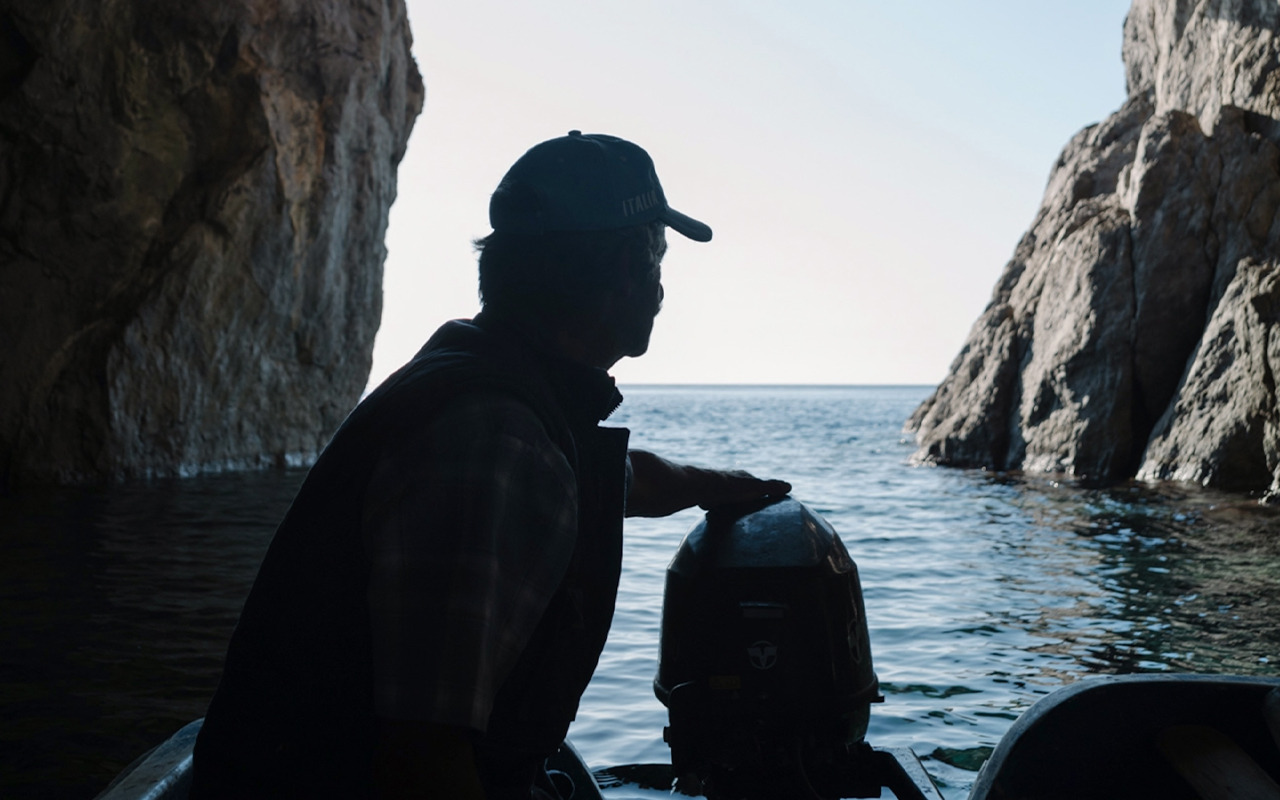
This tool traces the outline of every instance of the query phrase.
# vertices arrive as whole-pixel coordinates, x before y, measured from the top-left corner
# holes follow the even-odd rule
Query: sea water
[[[1096,673],[1178,671],[1276,673],[1277,638],[1250,641],[1242,634],[1223,647],[1204,634],[1231,626],[1234,608],[1193,606],[1206,566],[1184,548],[1179,537],[1195,534],[1194,509],[1135,486],[1088,490],[968,471],[909,466],[914,445],[902,432],[903,421],[929,391],[918,387],[690,388],[635,387],[612,422],[632,428],[632,445],[703,466],[735,468],[792,482],[794,495],[832,523],[860,568],[875,669],[887,702],[873,707],[867,739],[876,746],[911,747],[950,799],[967,796],[977,766],[1017,716],[1039,697],[1065,684]],[[665,569],[684,533],[701,518],[693,509],[666,519],[628,519],[623,573],[613,631],[570,735],[590,765],[670,761],[661,733],[667,714],[652,692]],[[1273,564],[1251,564],[1261,582],[1278,574]]]
[[[914,466],[902,422],[930,390],[922,387],[623,387],[627,400],[609,423],[631,427],[633,446],[703,466],[742,469],[792,482],[794,495],[832,523],[860,568],[875,667],[886,701],[873,707],[867,739],[877,746],[906,746],[920,755],[948,798],[965,797],[979,764],[1020,712],[1054,688],[1101,673],[1184,671],[1275,675],[1280,639],[1272,615],[1280,571],[1276,550],[1205,546],[1224,537],[1211,511],[1222,503],[1256,507],[1252,500],[1132,484],[1090,489],[1043,478]],[[305,474],[297,471],[215,476],[112,487],[31,491],[0,500],[0,797],[90,798],[129,760],[202,713],[217,681],[226,640],[275,525]],[[670,760],[661,736],[667,713],[652,694],[665,567],[702,512],[693,509],[668,518],[627,520],[624,568],[612,633],[569,735],[592,767]],[[655,796],[624,786],[607,792],[610,797]]]

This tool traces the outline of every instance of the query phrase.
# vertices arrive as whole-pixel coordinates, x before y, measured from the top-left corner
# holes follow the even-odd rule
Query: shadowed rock
[[[1280,420],[1276,407],[1276,369],[1280,367],[1280,266],[1246,261],[1240,264],[1216,310],[1194,355],[1180,394],[1158,424],[1137,477],[1193,481],[1230,488],[1257,487],[1260,475],[1273,475],[1280,462]]]
[[[1249,458],[1228,456],[1227,430],[1263,431],[1276,394],[1262,363],[1239,355],[1224,329],[1238,327],[1241,304],[1270,292],[1255,278],[1244,286],[1233,283],[1245,263],[1255,273],[1280,263],[1280,158],[1280,69],[1276,69],[1280,6],[1261,0],[1135,0],[1125,23],[1123,52],[1130,96],[1123,107],[1101,124],[1087,127],[1069,142],[1051,173],[1042,206],[944,381],[906,423],[920,446],[916,460],[951,465],[1056,472],[1105,481],[1133,476],[1174,477],[1236,488],[1267,487],[1280,459],[1271,434],[1253,436]],[[1249,318],[1253,337],[1265,336],[1269,323],[1257,315]],[[1217,427],[1182,420],[1195,407]],[[1219,399],[1206,408],[1202,394],[1212,386]],[[1231,460],[1231,467],[1211,467],[1217,458]]]
[[[84,0],[0,1],[0,336],[0,479],[60,481],[171,474],[308,461],[358,398],[366,381],[380,315],[384,232],[396,189],[396,171],[424,94],[412,57],[403,0],[224,0],[88,2]]]

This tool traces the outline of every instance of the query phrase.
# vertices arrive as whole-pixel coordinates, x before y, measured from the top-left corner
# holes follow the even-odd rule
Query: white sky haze
[[[577,0],[431,2],[408,0],[415,54],[428,94],[399,171],[399,196],[390,217],[382,325],[375,348],[371,387],[409,358],[440,323],[478,311],[472,239],[488,234],[487,199],[509,165],[534,143],[577,129],[627,137],[649,151],[672,206],[712,225],[714,241],[697,245],[671,231],[663,267],[666,301],[647,356],[622,361],[613,371],[622,383],[924,384],[940,381],[1036,209],[1050,168],[1071,135],[1115,110],[1125,98],[1119,43],[1127,0],[924,2],[697,0],[624,3]]]

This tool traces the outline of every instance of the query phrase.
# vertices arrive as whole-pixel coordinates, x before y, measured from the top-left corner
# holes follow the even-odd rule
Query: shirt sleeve
[[[370,567],[368,600],[371,618],[375,711],[382,717],[420,720],[485,731],[495,695],[530,638],[569,565],[576,535],[576,482],[566,458],[551,441],[537,416],[524,404],[498,393],[460,397],[420,431],[395,444],[381,459],[367,490],[362,535]]]

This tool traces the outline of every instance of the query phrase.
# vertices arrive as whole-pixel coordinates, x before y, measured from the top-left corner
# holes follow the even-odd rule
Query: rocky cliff
[[[1123,51],[1129,99],[1111,118],[1082,130],[1067,145],[1051,173],[1042,204],[943,383],[906,423],[920,446],[916,459],[942,464],[1064,473],[1080,478],[1111,480],[1129,477],[1190,480],[1232,489],[1280,487],[1280,418],[1274,374],[1280,364],[1280,133],[1280,4],[1270,0],[1135,0],[1125,21]]]
[[[384,232],[396,189],[396,170],[424,95],[414,60],[403,0],[40,0],[0,0],[0,430],[0,478],[20,481],[163,475],[306,461],[317,451],[361,394],[380,317]]]

